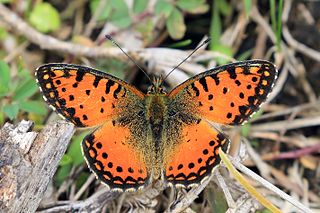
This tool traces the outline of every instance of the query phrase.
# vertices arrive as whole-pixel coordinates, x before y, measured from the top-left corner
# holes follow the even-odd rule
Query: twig
[[[216,182],[219,183],[220,187],[223,191],[227,202],[229,207],[229,209],[233,209],[236,208],[236,204],[229,190],[228,189],[226,182],[225,182],[223,177],[220,173],[219,170],[216,170],[216,172],[214,172],[215,176],[217,180]]]
[[[97,192],[90,197],[85,200],[81,201],[71,202],[73,201],[65,202],[65,201],[60,205],[56,205],[51,208],[43,209],[38,211],[38,213],[48,213],[69,212],[93,212],[93,213],[97,212],[101,212],[102,207],[112,200],[116,198],[121,193],[117,192],[111,192],[106,188],[103,189]]]
[[[280,137],[278,133],[270,132],[268,132],[252,131],[249,135],[250,138],[259,138],[276,141],[277,140],[292,146],[302,147],[303,148],[308,146],[312,146],[318,143],[319,141],[319,139],[315,138],[314,139],[304,138],[304,136],[299,136],[301,137],[294,135],[296,136],[286,137],[284,136]]]
[[[11,62],[12,60],[20,54],[21,54],[21,53],[29,44],[29,42],[27,41],[25,41],[17,47],[15,48],[11,51],[9,53],[3,60],[7,63]]]
[[[88,187],[96,178],[95,177],[93,174],[91,174],[84,184],[83,184],[79,190],[75,195],[72,200],[74,201],[78,200]]]
[[[184,197],[178,201],[171,206],[168,212],[172,213],[176,213],[181,212],[188,208],[191,204],[198,196],[204,189],[207,186],[211,179],[214,175],[214,173],[209,176],[209,177],[202,181],[203,182],[199,185],[194,187],[187,193],[186,193]]]
[[[296,119],[289,123],[290,122],[284,121],[280,121],[270,122],[263,124],[257,124],[251,127],[251,130],[254,131],[279,131],[284,128],[282,127],[285,125],[287,130],[295,129],[300,128],[308,127],[313,126],[320,126],[320,116],[315,116],[313,117],[297,119]]]
[[[250,177],[258,182],[265,187],[278,195],[285,200],[289,202],[294,206],[302,211],[306,213],[312,213],[312,212],[309,208],[305,206],[297,200],[296,200],[284,192],[279,189],[275,186],[263,178],[259,176],[243,165],[229,156],[230,159],[233,165],[239,170]]]
[[[33,28],[17,15],[2,4],[0,4],[0,20],[6,23],[20,34],[24,36],[33,43],[38,44],[41,48],[59,51],[64,53],[68,53],[74,55],[92,57],[90,58],[97,57],[102,57],[117,58],[122,60],[126,60],[126,57],[120,52],[118,48],[89,47],[77,44],[73,44],[69,42],[65,42],[44,34],[40,33]]]
[[[274,158],[272,159],[295,159],[303,156],[306,155],[314,153],[320,152],[320,143],[315,145],[307,147],[292,151],[286,152],[282,152],[278,154],[275,154]]]
[[[287,23],[286,25],[289,16],[290,8],[292,4],[292,0],[286,0],[288,1],[284,1],[283,19],[283,23],[284,23],[282,31],[283,31],[283,35],[286,40],[291,47],[292,47],[297,51],[319,62],[320,62],[320,52],[313,49],[299,42],[292,37],[288,28]]]
[[[273,118],[283,116],[290,114],[295,111],[303,112],[304,111],[310,110],[313,108],[318,109],[320,105],[320,100],[318,100],[318,101],[310,103],[303,104],[295,106],[292,106],[283,110],[278,110],[270,113],[264,114],[256,118],[252,118],[251,121],[252,122],[260,121],[261,120]]]
[[[255,164],[259,170],[262,176],[266,178],[270,181],[272,180],[270,173],[270,170],[269,165],[262,160],[260,155],[254,150],[249,142],[249,141],[244,138],[244,141],[246,145],[248,153],[251,158],[255,163]]]

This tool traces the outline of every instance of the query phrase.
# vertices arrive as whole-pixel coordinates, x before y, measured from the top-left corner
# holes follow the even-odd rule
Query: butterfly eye
[[[149,88],[148,86],[148,92],[146,93],[151,94],[155,93],[155,88],[152,84]]]

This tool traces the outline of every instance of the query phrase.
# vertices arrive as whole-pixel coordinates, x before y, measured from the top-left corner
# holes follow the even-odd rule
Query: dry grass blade
[[[307,213],[312,213],[312,212],[309,208],[305,206],[301,203],[290,196],[278,188],[273,185],[263,178],[259,176],[247,168],[237,161],[235,159],[234,161],[232,157],[229,157],[232,164],[233,165],[239,170],[251,178],[255,180],[265,187],[266,188],[277,194],[279,196],[285,200],[289,202],[300,210]]]
[[[282,212],[269,201],[264,198],[264,196],[259,193],[254,187],[250,185],[240,173],[233,167],[226,154],[220,149],[219,154],[223,163],[224,163],[230,172],[239,183],[248,191],[250,195],[257,199],[263,206],[267,208],[271,211],[277,213],[278,213]]]

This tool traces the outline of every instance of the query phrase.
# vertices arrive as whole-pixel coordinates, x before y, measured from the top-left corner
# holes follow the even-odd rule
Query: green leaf
[[[272,28],[274,32],[276,35],[276,39],[277,51],[280,52],[281,50],[281,41],[282,23],[282,16],[283,4],[283,0],[275,1],[276,0],[271,0],[269,1],[270,5],[270,12]],[[277,17],[276,10],[276,3],[278,3],[278,15]]]
[[[249,133],[250,133],[251,123],[248,123],[244,124],[241,128],[241,135],[245,137],[248,137]]]
[[[3,111],[3,110],[0,109],[0,125],[1,127],[4,123],[5,119],[5,115]]]
[[[134,0],[133,7],[133,12],[136,13],[140,13],[144,11],[148,4],[148,0]]]
[[[87,181],[90,175],[90,174],[86,172],[82,172],[78,177],[77,175],[76,181],[76,185],[78,190],[86,181]]]
[[[221,44],[217,44],[213,46],[212,50],[215,51],[219,52],[227,56],[225,57],[217,57],[216,60],[219,65],[225,64],[229,62],[231,60],[228,58],[232,58],[233,56],[233,51],[231,47]]]
[[[181,39],[184,35],[186,31],[186,26],[184,22],[184,19],[182,14],[179,10],[175,8],[172,12],[168,18],[166,22],[166,26],[170,36],[174,39]]]
[[[72,141],[68,149],[67,154],[67,155],[71,157],[72,161],[72,164],[75,166],[77,166],[83,163],[84,161],[84,159],[82,155],[81,148],[81,143],[84,137],[90,133],[87,131],[85,131],[83,132],[72,139]]]
[[[13,100],[20,100],[20,101],[31,96],[37,92],[38,88],[38,87],[34,79],[32,78],[31,78],[27,80],[20,86],[14,92]]]
[[[63,166],[68,165],[72,163],[72,157],[67,154],[64,154],[59,163],[60,166]]]
[[[164,0],[161,0],[157,1],[157,2],[155,6],[155,11],[156,15],[164,15],[165,18],[169,17],[172,12],[174,8],[174,6],[170,3]]]
[[[241,61],[248,60],[252,54],[253,50],[251,49],[249,49],[239,55],[237,58],[237,61]]]
[[[4,96],[9,90],[10,74],[10,69],[8,65],[8,64],[3,61],[0,61],[0,97],[2,93]]]
[[[205,0],[178,0],[176,3],[177,6],[181,9],[190,13],[197,14],[199,14],[207,12],[209,8],[209,5],[206,4]]]
[[[3,110],[7,117],[11,120],[15,119],[17,116],[19,111],[19,107],[17,103],[13,103],[11,104],[5,105],[3,108]]]
[[[244,0],[244,5],[246,17],[249,18],[250,13],[252,5],[252,0]]]
[[[272,213],[272,211],[268,209],[262,209],[264,210],[259,210],[255,212],[257,213]]]
[[[32,11],[31,11],[29,19],[30,23],[38,30],[45,33],[59,29],[60,25],[60,17],[58,12],[51,4],[44,2],[37,4],[36,5]]]
[[[153,33],[155,25],[153,21],[149,18],[148,18],[138,23],[137,24],[135,27],[136,30],[141,33],[141,37],[143,38],[143,42],[148,43],[152,42],[154,38],[153,39],[154,31]]]
[[[97,60],[96,67],[100,70],[105,70],[110,74],[121,79],[124,79],[125,75],[125,72],[128,67],[128,64],[123,62],[116,59],[112,59],[108,60]]]
[[[177,48],[184,47],[192,43],[192,40],[190,39],[186,39],[188,40],[185,40],[178,42],[172,44],[167,47],[173,48]]]
[[[214,38],[210,43],[210,49],[213,50],[214,46],[218,45],[220,44],[221,28],[221,21],[218,6],[218,1],[216,1],[213,3],[212,10],[211,24],[210,29],[210,37],[213,38]]]
[[[11,3],[13,1],[11,0],[0,0],[0,3]]]
[[[223,190],[219,187],[208,187],[206,191],[206,196],[211,212],[218,213],[223,213],[227,212],[228,208],[228,204],[224,195],[224,194]]]
[[[4,27],[0,27],[0,40],[4,40],[7,36],[8,35],[7,31]]]
[[[72,166],[71,164],[67,164],[63,166],[61,166],[59,167],[54,177],[55,182],[59,187],[65,179],[69,176]]]
[[[119,0],[115,1],[110,1],[110,3],[112,6],[112,12],[110,18],[110,20],[112,23],[120,28],[124,28],[128,27],[131,23],[131,19],[129,15],[129,9],[127,5],[124,1],[125,0]]]
[[[102,11],[97,18],[97,21],[106,21],[110,15],[110,14],[112,10],[111,4],[108,4],[108,3],[103,7]],[[91,14],[95,14],[96,11],[99,6],[99,4],[101,0],[91,0],[90,3],[89,8],[90,6]]]
[[[45,115],[47,112],[47,108],[42,101],[24,101],[20,103],[19,102],[20,109],[30,113],[32,113],[40,115]]]
[[[232,11],[232,8],[229,3],[225,0],[218,0],[218,4],[217,5],[220,13],[224,15],[225,16],[230,16]]]

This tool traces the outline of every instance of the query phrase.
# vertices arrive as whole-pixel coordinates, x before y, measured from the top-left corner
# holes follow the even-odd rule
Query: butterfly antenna
[[[208,38],[204,41],[193,50],[188,56],[177,65],[167,74],[163,80],[164,82],[166,78],[175,70],[182,64],[187,60],[198,50],[203,46],[210,42],[211,38]]]
[[[121,53],[124,53],[138,68],[144,73],[151,83],[153,82],[149,76],[144,69],[142,69],[136,61],[122,49],[120,45],[110,36],[112,35],[107,35],[109,34],[105,35],[105,37],[109,40],[123,52]]]

